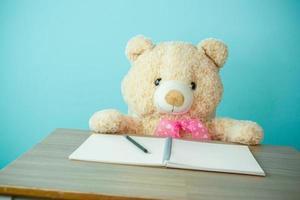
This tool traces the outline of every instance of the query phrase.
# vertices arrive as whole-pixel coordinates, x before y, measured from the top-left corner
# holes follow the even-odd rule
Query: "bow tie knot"
[[[161,119],[156,129],[155,134],[158,136],[169,137],[176,138],[180,138],[180,131],[191,134],[193,139],[202,140],[210,140],[211,138],[209,134],[207,129],[201,121],[197,119],[183,119],[177,120]]]

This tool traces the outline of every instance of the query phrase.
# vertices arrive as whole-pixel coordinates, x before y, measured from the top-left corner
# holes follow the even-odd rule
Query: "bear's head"
[[[155,117],[168,116],[183,116],[196,117],[203,120],[207,120],[215,115],[215,111],[222,97],[223,88],[219,73],[220,68],[224,65],[228,54],[226,45],[221,41],[214,39],[207,39],[201,42],[196,46],[188,43],[180,42],[165,42],[155,45],[151,40],[141,36],[136,36],[129,41],[126,48],[126,54],[132,65],[128,73],[125,77],[122,83],[122,92],[130,111],[138,116],[143,117],[151,116]]]

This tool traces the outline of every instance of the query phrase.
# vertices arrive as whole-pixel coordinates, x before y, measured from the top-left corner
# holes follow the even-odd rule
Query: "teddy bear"
[[[246,120],[239,120],[228,118],[220,118],[216,117],[216,109],[221,100],[223,92],[223,86],[219,72],[225,63],[228,56],[228,49],[226,44],[220,40],[212,38],[205,39],[197,45],[184,42],[174,41],[155,44],[148,38],[138,35],[129,40],[126,47],[125,53],[131,64],[131,66],[121,85],[121,89],[124,99],[128,106],[128,114],[123,114],[114,109],[108,109],[95,112],[91,117],[89,121],[89,126],[92,131],[97,133],[128,134],[148,135],[155,136],[158,130],[170,128],[172,131],[163,133],[167,136],[172,133],[174,137],[187,138],[193,138],[193,130],[198,128],[195,134],[202,135],[202,139],[207,139],[251,145],[259,144],[263,137],[263,130],[257,123]],[[165,123],[166,127],[161,126]]]

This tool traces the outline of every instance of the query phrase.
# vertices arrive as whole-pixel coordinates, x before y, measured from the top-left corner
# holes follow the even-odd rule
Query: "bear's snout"
[[[156,86],[156,89],[154,93],[154,103],[158,111],[162,113],[177,114],[182,114],[188,112],[193,102],[193,91],[187,83],[181,81],[173,80],[167,80],[165,81],[161,81],[159,85]]]
[[[172,90],[170,91],[169,91],[165,97],[166,102],[171,105],[179,107],[183,105],[184,101],[184,97],[182,93],[176,90]]]

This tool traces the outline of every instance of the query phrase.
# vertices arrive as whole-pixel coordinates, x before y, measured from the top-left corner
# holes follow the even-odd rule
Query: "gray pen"
[[[141,145],[132,138],[129,136],[127,135],[125,136],[127,140],[128,140],[137,147],[145,153],[148,153],[148,150]]]

